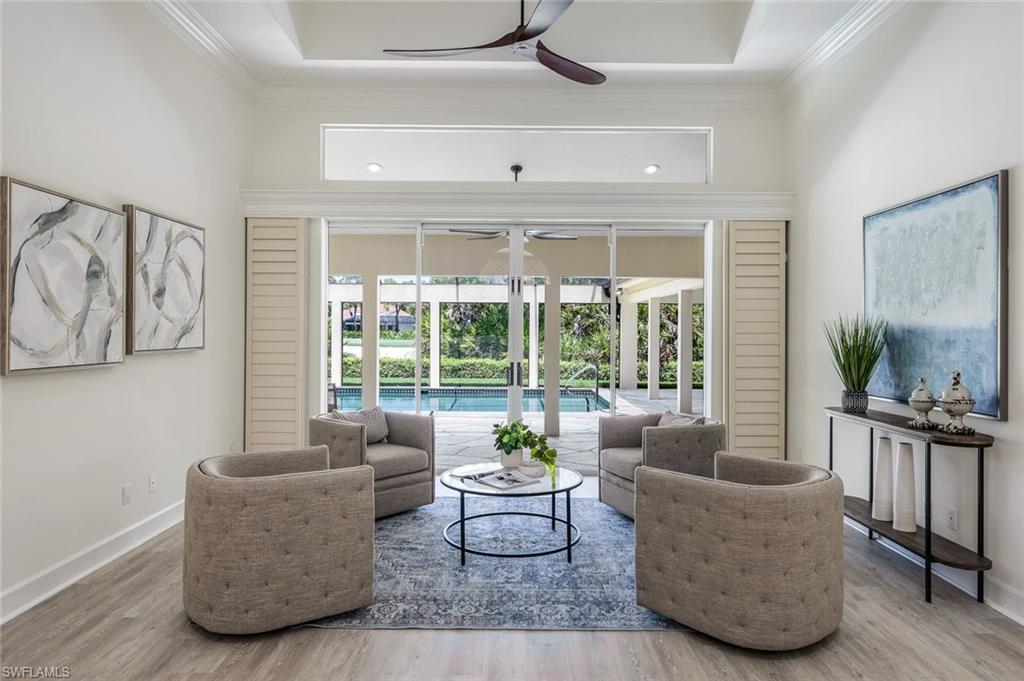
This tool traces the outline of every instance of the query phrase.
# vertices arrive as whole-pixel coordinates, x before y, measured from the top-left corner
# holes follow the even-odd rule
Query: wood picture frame
[[[5,176],[0,178],[0,327],[0,374],[9,375],[124,364],[124,310],[126,291],[127,236],[124,212],[40,186]]]
[[[133,354],[201,350],[205,348],[206,294],[206,228],[133,204],[125,204],[128,229],[128,270],[130,279],[126,309],[126,352]],[[189,247],[192,252],[191,263],[178,250]],[[149,251],[163,247],[163,252],[153,261]],[[160,233],[164,234],[166,243],[159,245]],[[144,257],[151,262],[143,265],[139,259]],[[168,309],[169,303],[174,303],[176,309]]]
[[[971,415],[1002,420],[1007,420],[1008,378],[1008,255],[1009,221],[1008,170],[1001,170],[863,216],[864,314],[883,317],[889,324],[886,347],[868,389],[872,398],[904,403],[920,377],[926,378],[937,399],[954,369],[962,370],[964,385],[971,389],[977,403]]]

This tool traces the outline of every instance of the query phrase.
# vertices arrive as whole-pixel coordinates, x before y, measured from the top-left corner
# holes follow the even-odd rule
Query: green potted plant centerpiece
[[[532,449],[536,443],[538,438],[522,421],[512,421],[506,424],[498,423],[494,424],[492,432],[495,437],[494,447],[501,452],[501,465],[505,468],[515,469],[521,465],[523,460],[523,449]]]
[[[842,408],[845,413],[863,413],[867,411],[868,403],[867,387],[876,367],[886,341],[887,323],[881,319],[862,318],[858,315],[852,318],[845,318],[841,316],[836,320],[825,324],[824,330],[831,351],[833,364],[844,386],[842,394]]]

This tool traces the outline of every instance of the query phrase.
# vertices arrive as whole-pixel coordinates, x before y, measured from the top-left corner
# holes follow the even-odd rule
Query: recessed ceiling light
[[[366,165],[367,170],[372,173],[378,173],[383,170],[383,166],[380,163],[372,162]]]
[[[643,170],[644,173],[650,175],[657,173],[660,169],[660,166],[656,164],[650,164],[645,166]]]

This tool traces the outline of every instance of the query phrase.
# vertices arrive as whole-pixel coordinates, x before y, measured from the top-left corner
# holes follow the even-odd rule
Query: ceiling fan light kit
[[[499,49],[509,49],[513,54],[534,60],[563,77],[586,85],[598,85],[606,81],[604,74],[554,53],[539,39],[562,15],[572,5],[574,0],[539,0],[529,21],[525,22],[525,0],[520,0],[520,24],[516,29],[489,43],[469,47],[413,50],[385,49],[383,53],[399,56],[422,58],[455,56],[480,51]]]

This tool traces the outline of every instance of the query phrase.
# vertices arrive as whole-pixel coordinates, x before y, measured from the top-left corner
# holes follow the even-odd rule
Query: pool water
[[[503,413],[508,411],[508,397],[506,388],[433,388],[421,390],[421,411],[452,412],[490,412]],[[592,389],[563,389],[559,398],[560,412],[589,412],[608,409],[609,403]],[[386,411],[411,411],[415,410],[414,397],[414,388],[401,388],[388,387],[380,389],[379,405]],[[337,390],[338,408],[345,411],[358,410],[363,406],[361,388],[341,388]],[[523,412],[543,412],[545,401],[543,389],[523,389]]]

